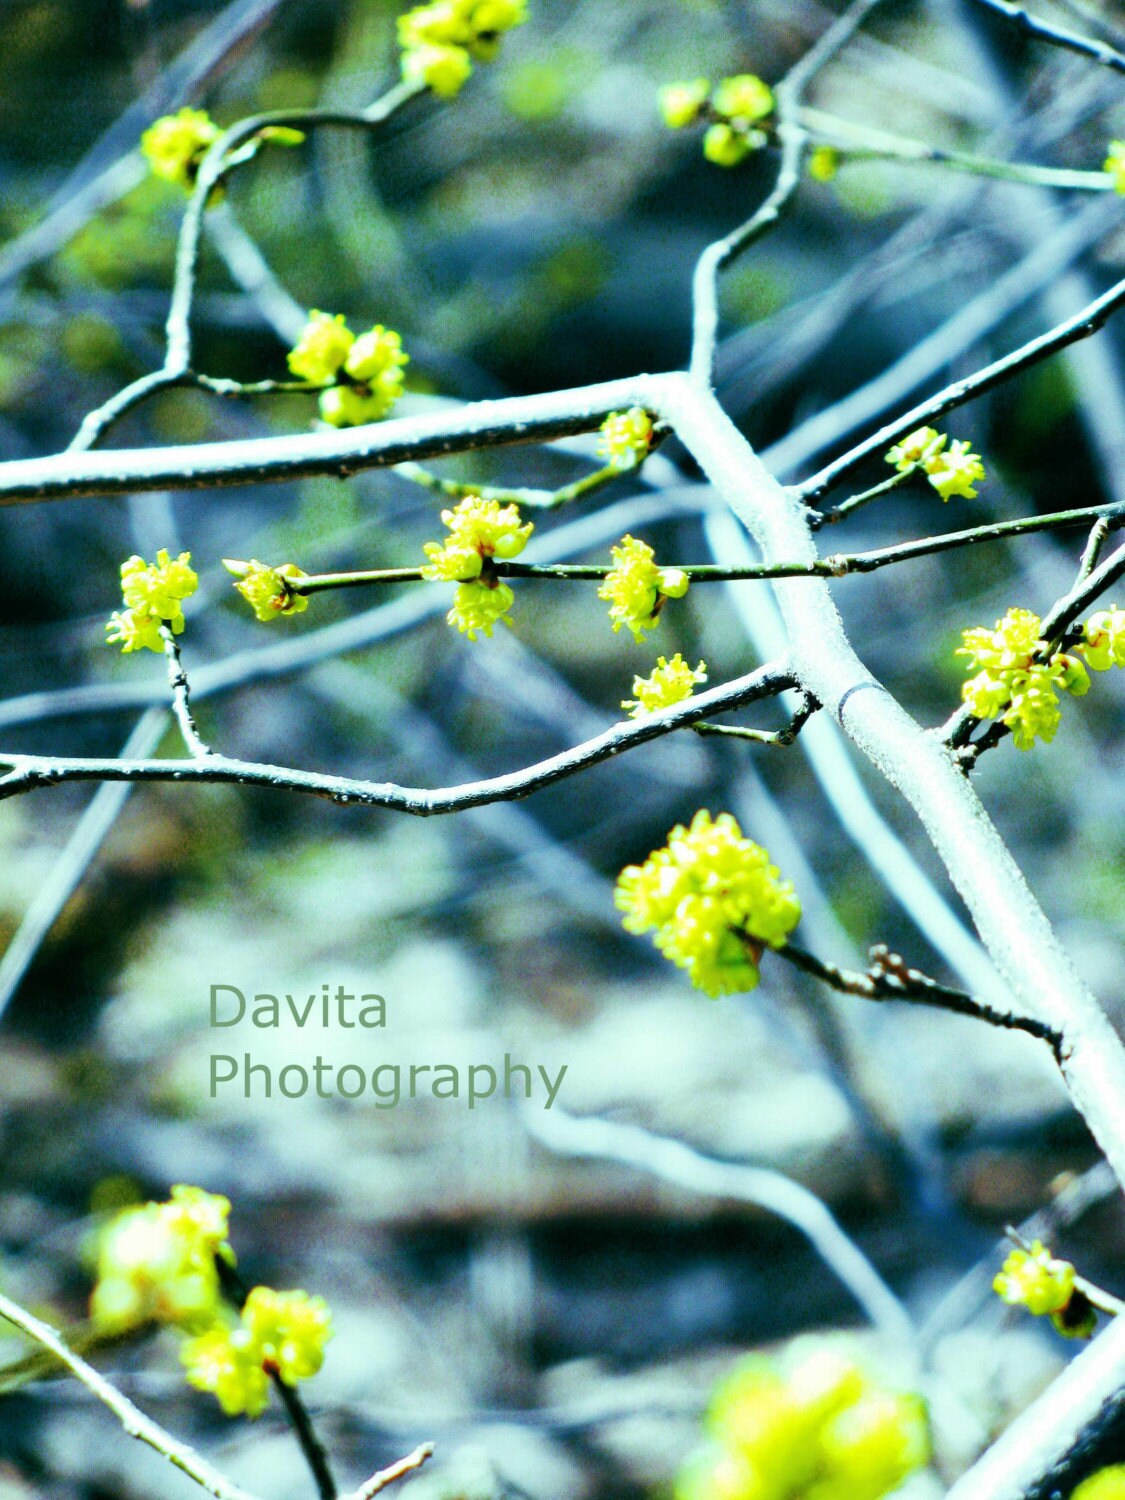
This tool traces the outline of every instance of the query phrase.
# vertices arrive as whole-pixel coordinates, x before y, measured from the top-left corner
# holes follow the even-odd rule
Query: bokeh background
[[[1121,1211],[1042,1048],[969,1021],[832,997],[774,961],[754,995],[710,1002],[618,923],[611,882],[699,807],[733,811],[799,887],[806,945],[845,964],[884,941],[935,976],[979,990],[990,976],[943,875],[908,814],[824,724],[788,750],[672,737],[521,802],[428,821],[227,787],[61,788],[0,806],[0,1282],[62,1325],[83,1317],[97,1215],[185,1180],[229,1195],[245,1275],[326,1295],[338,1333],[310,1396],[331,1450],[352,1481],[429,1437],[440,1455],[413,1493],[579,1500],[663,1493],[692,1443],[711,1382],[742,1352],[844,1328],[887,1360],[918,1360],[937,1426],[937,1463],[914,1489],[936,1494],[1072,1355],[1070,1346],[990,1298],[1002,1226],[1055,1203],[1055,1244],[1119,1291]],[[294,318],[313,305],[400,329],[412,358],[405,410],[680,366],[690,341],[690,270],[703,245],[747,216],[772,182],[771,153],[724,173],[659,123],[656,88],[681,75],[783,74],[832,18],[816,0],[532,0],[532,17],[452,105],[415,108],[379,142],[324,130],[299,151],[268,151],[235,178],[207,248],[194,321],[202,370],[243,380],[282,375]],[[436,497],[390,472],[337,481],[20,507],[0,513],[0,721],[5,749],[116,755],[132,735],[177,754],[160,702],[163,663],[116,656],[102,641],[124,556],[188,547],[203,581],[183,642],[205,737],[244,757],[435,787],[511,769],[600,730],[659,651],[706,659],[715,683],[772,654],[778,629],[763,585],[696,586],[644,648],[613,634],[590,584],[522,586],[513,631],[471,645],[444,624],[445,588],[320,595],[305,616],[259,626],[229,587],[223,556],[293,559],[307,570],[414,564],[440,527]],[[228,122],[265,107],[363,104],[395,78],[394,6],[381,0],[7,0],[0,10],[0,454],[8,460],[62,449],[86,411],[159,360],[181,196],[145,177],[134,147],[145,124],[187,101]],[[1067,315],[1123,273],[1120,199],[1067,197],[917,166],[871,163],[802,187],[791,215],[726,278],[718,387],[725,405],[783,479],[798,477],[912,400]],[[887,1],[814,91],[822,108],[931,142],[1094,169],[1125,124],[1117,75],[1004,30],[969,0]],[[943,505],[922,484],[858,515],[828,543],[852,551],[939,529],[1125,497],[1125,380],[1116,328],[957,413],[948,427],[986,455],[980,499]],[[1119,1019],[1122,866],[1120,686],[1109,673],[1067,711],[1056,744],[1019,755],[1008,742],[981,764],[979,790],[1085,975]],[[924,722],[940,723],[958,701],[958,631],[1020,604],[1042,611],[1070,585],[1082,539],[1071,533],[951,553],[835,586],[859,654]],[[540,1137],[565,1110],[680,1139],[716,1161],[773,1168],[819,1195],[903,1300],[916,1327],[913,1350],[891,1350],[795,1228],[759,1207]],[[209,1099],[208,1055],[245,1049],[275,1068],[316,1054],[369,1063],[524,1061],[568,1070],[553,1114],[504,1103]],[[0,1494],[90,1497],[190,1493],[74,1385],[48,1380],[0,1398]],[[630,528],[669,561],[744,560],[749,547],[674,442],[636,476],[571,510],[535,517],[543,556],[598,560]],[[233,1424],[181,1383],[173,1340],[157,1336],[102,1357],[126,1390],[262,1494],[310,1492],[279,1414]],[[210,984],[305,997],[326,983],[387,997],[386,1032],[208,1030]],[[135,446],[306,430],[308,398],[232,403],[176,391],[122,422],[111,442]],[[448,460],[440,472],[462,480],[554,486],[590,470],[592,440]],[[1119,7],[1077,0],[1051,10],[1112,40]],[[255,244],[277,280],[255,285]]]

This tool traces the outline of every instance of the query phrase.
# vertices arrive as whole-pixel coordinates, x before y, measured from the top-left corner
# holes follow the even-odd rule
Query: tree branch
[[[1021,1030],[1039,1040],[1046,1041],[1059,1060],[1062,1039],[1052,1027],[1030,1017],[997,1009],[963,991],[941,985],[918,970],[908,967],[897,954],[893,954],[882,944],[870,949],[870,967],[864,972],[841,969],[788,942],[774,953],[781,958],[837,991],[874,1001],[898,1000],[919,1003],[983,1021],[998,1028]]]
[[[884,426],[790,491],[807,504],[817,500],[867,457],[881,453],[917,427],[931,424],[950,411],[987,392],[1060,350],[1097,332],[1125,303],[1125,282],[1124,278],[1074,316],[971,375],[951,384]]]
[[[0,798],[70,781],[152,781],[230,783],[270,787],[320,797],[341,805],[382,806],[419,816],[446,814],[503,800],[517,799],[646,742],[721,712],[779,694],[795,684],[789,670],[778,664],[773,664],[641,719],[622,722],[598,736],[557,755],[520,770],[478,782],[432,790],[347,778],[233,759],[216,753],[188,761],[170,760],[83,759],[0,754],[0,763],[14,767],[12,773],[0,780]]]
[[[1125,72],[1125,55],[1107,44],[1031,16],[1024,6],[1005,0],[974,0],[983,8],[1012,22],[1027,35],[1090,58],[1119,72]]]
[[[0,1293],[0,1316],[9,1321],[51,1353],[118,1417],[127,1435],[145,1443],[218,1500],[257,1500],[253,1495],[225,1477],[192,1449],[174,1437],[142,1412],[86,1361],[69,1349],[58,1332]]]

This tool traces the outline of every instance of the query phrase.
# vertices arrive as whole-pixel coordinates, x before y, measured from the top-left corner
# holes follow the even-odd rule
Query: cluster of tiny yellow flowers
[[[707,681],[706,664],[701,660],[694,671],[677,651],[669,662],[664,656],[658,657],[656,669],[647,677],[635,676],[633,684],[634,699],[623,700],[621,706],[630,710],[630,717],[642,718],[663,708],[677,704],[693,696],[695,685]]]
[[[215,1395],[226,1414],[260,1415],[267,1402],[271,1376],[291,1386],[319,1371],[331,1329],[331,1315],[325,1302],[300,1290],[279,1292],[263,1286],[250,1290],[239,1315],[226,1303],[217,1262],[233,1267],[236,1261],[227,1239],[230,1204],[227,1198],[179,1184],[165,1203],[148,1203],[116,1215],[102,1231],[98,1250],[96,1283],[91,1298],[91,1315],[99,1328],[116,1333],[153,1321],[171,1326],[188,1335],[180,1351],[189,1384]]]
[[[204,111],[186,107],[171,115],[163,116],[144,132],[141,139],[141,150],[155,176],[175,184],[190,192],[194,187],[202,161],[208,150],[223,133]],[[289,146],[299,145],[306,139],[303,132],[283,126],[265,126],[257,132],[252,141],[242,148],[237,160],[244,161],[266,142]]]
[[[836,177],[840,163],[840,154],[838,150],[829,146],[822,145],[814,148],[809,155],[808,166],[809,175],[816,181],[824,183],[830,182]]]
[[[308,577],[306,573],[291,562],[273,568],[256,560],[243,561],[223,558],[223,565],[237,580],[234,587],[249,603],[260,621],[269,621],[281,615],[299,614],[307,610],[309,603],[308,596],[293,592],[285,586],[285,579],[293,582]]]
[[[656,628],[666,598],[679,598],[685,594],[689,585],[688,575],[680,569],[659,567],[655,561],[653,548],[627,534],[619,545],[611,548],[614,565],[601,584],[598,595],[610,604],[609,612],[615,633],[627,626],[637,643],[644,640],[646,631]]]
[[[642,865],[626,867],[619,877],[614,897],[627,930],[640,934],[655,929],[654,944],[672,963],[687,970],[692,984],[710,996],[752,990],[760,982],[758,964],[765,947],[781,948],[800,918],[801,907],[790,882],[783,880],[764,849],[744,837],[736,820],[725,812],[713,820],[707,810],[700,810],[689,827],[678,825],[670,832],[667,846],[653,852]]]
[[[771,88],[754,74],[740,74],[723,79],[713,90],[708,79],[702,77],[670,84],[660,91],[659,100],[664,121],[670,128],[682,128],[704,120],[710,122],[704,137],[703,150],[707,160],[725,167],[735,167],[750,153],[765,144],[768,136],[759,126],[774,110],[775,98]]]
[[[513,590],[493,571],[492,560],[510,561],[523,551],[534,528],[532,523],[522,523],[517,506],[470,495],[453,509],[442,511],[442,519],[450,534],[444,543],[429,542],[423,548],[430,561],[420,570],[426,580],[459,583],[447,620],[474,641],[478,632],[490,636],[496,622],[511,623],[507,614],[514,600]]]
[[[399,42],[402,49],[402,71],[405,79],[422,81],[442,97],[455,97],[471,74],[474,61],[490,61],[497,55],[503,34],[527,20],[527,0],[434,0],[434,3],[417,6],[398,19]]]
[[[930,1448],[926,1410],[920,1396],[884,1386],[845,1353],[826,1342],[798,1340],[781,1364],[755,1356],[743,1362],[716,1388],[704,1422],[708,1443],[687,1462],[675,1486],[675,1500],[879,1500],[929,1461]]]
[[[275,1375],[289,1387],[316,1374],[322,1366],[325,1346],[331,1335],[331,1314],[325,1301],[299,1290],[280,1292],[260,1285],[250,1291],[237,1322],[222,1322],[185,1342],[180,1351],[188,1382],[197,1389],[214,1394],[226,1414],[258,1417],[267,1406],[270,1377]]]
[[[123,1211],[103,1230],[98,1249],[96,1284],[91,1299],[91,1314],[96,1323],[108,1329],[130,1328],[151,1320],[191,1330],[208,1324],[217,1314],[221,1298],[215,1256],[231,1257],[226,1241],[230,1206],[228,1199],[185,1185],[176,1185],[167,1203],[150,1203]]]
[[[160,628],[167,626],[176,634],[182,633],[184,626],[182,603],[196,591],[199,579],[190,566],[190,553],[184,551],[174,560],[166,549],[161,549],[152,565],[136,554],[121,565],[121,587],[126,610],[112,614],[106,626],[108,643],[120,643],[123,654],[145,649],[160,652],[165,648]]]
[[[1029,610],[1013,607],[993,628],[973,627],[962,632],[963,644],[955,654],[966,656],[976,673],[962,685],[962,698],[977,719],[1001,718],[1020,750],[1029,750],[1038,738],[1050,743],[1061,721],[1058,691],[1082,697],[1091,684],[1085,667],[1076,653],[1081,651],[1098,671],[1117,663],[1117,651],[1125,663],[1125,613],[1110,610],[1091,617],[1092,635],[1076,646],[1075,653],[1057,651],[1044,659],[1047,642],[1040,637],[1041,618]],[[1119,618],[1120,625],[1107,623]]]
[[[1112,605],[1108,608],[1097,612],[1088,619],[1083,627],[1083,641],[1077,649],[1081,650],[1088,666],[1095,671],[1105,671],[1114,666],[1125,667],[1125,612]]]
[[[1125,141],[1119,140],[1110,140],[1107,155],[1104,164],[1104,169],[1111,177],[1114,191],[1119,194],[1125,194]]]
[[[385,417],[403,392],[403,369],[409,360],[398,333],[379,324],[357,337],[348,327],[343,315],[333,315],[314,309],[287,359],[290,370],[299,379],[329,388],[322,391],[319,400],[320,418],[334,427],[359,426]]]
[[[1095,1331],[1096,1313],[1084,1294],[1077,1288],[1075,1267],[1067,1261],[1053,1257],[1040,1241],[1036,1240],[1027,1248],[1016,1248],[1008,1256],[993,1282],[993,1289],[1004,1302],[1014,1306],[1023,1306],[1034,1316],[1049,1315],[1056,1329],[1066,1337],[1087,1338]]]
[[[184,107],[175,114],[162,117],[145,131],[141,139],[141,150],[155,176],[190,190],[194,184],[200,163],[209,148],[222,132],[205,111]]]
[[[900,473],[908,473],[920,468],[945,502],[953,496],[975,499],[977,492],[974,486],[987,477],[980,456],[973,452],[968,442],[956,440],[949,444],[947,436],[930,427],[924,427],[913,432],[887,452],[886,462],[893,465]]]
[[[1099,1470],[1085,1480],[1072,1492],[1071,1500],[1125,1500],[1125,1465],[1114,1465]]]
[[[598,451],[612,468],[623,471],[636,467],[647,455],[651,446],[653,434],[653,422],[643,407],[633,407],[626,411],[612,413],[601,425]]]

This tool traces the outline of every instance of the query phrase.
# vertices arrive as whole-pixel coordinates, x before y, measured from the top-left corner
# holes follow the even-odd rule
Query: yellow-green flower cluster
[[[184,1343],[180,1353],[188,1382],[197,1389],[214,1394],[227,1415],[259,1416],[268,1403],[270,1376],[275,1376],[290,1387],[317,1373],[322,1366],[325,1346],[331,1336],[331,1314],[325,1301],[299,1290],[279,1292],[259,1285],[249,1293],[237,1322],[222,1322]]]
[[[155,176],[178,185],[190,191],[194,184],[200,163],[209,148],[222,132],[205,111],[184,107],[175,114],[162,117],[146,130],[141,137],[141,150]]]
[[[1119,140],[1110,140],[1107,155],[1104,164],[1104,169],[1111,177],[1114,191],[1119,194],[1125,194],[1125,141]]]
[[[993,1289],[1004,1302],[1014,1306],[1023,1306],[1034,1316],[1049,1315],[1056,1329],[1065,1336],[1085,1338],[1092,1334],[1096,1325],[1096,1314],[1083,1292],[1077,1289],[1075,1267],[1070,1263],[1055,1256],[1037,1239],[1027,1248],[1017,1248],[1011,1251],[993,1282]]]
[[[145,649],[160,652],[165,648],[160,628],[166,625],[176,634],[182,633],[185,623],[181,604],[197,590],[198,577],[189,565],[191,554],[184,551],[174,560],[165,548],[157,553],[156,562],[150,565],[138,555],[131,556],[120,568],[122,594],[126,608],[123,612],[115,611],[106,625],[107,641],[112,644],[120,642],[123,654]]]
[[[828,183],[834,180],[838,172],[840,164],[840,152],[835,148],[824,145],[816,146],[810,153],[808,160],[808,174],[817,182]]]
[[[712,90],[709,80],[703,77],[669,84],[660,91],[659,100],[664,121],[671,128],[683,128],[704,119],[710,122],[704,137],[703,150],[707,159],[724,167],[735,167],[750,153],[764,145],[768,137],[759,124],[775,110],[774,92],[755,74],[740,74],[725,78]]]
[[[1098,611],[1087,620],[1083,628],[1084,640],[1077,649],[1081,650],[1088,666],[1095,671],[1105,671],[1114,666],[1125,666],[1125,612],[1111,605],[1108,609]]]
[[[269,621],[281,615],[291,615],[305,612],[309,604],[309,597],[291,591],[285,587],[285,580],[295,581],[308,577],[306,573],[291,562],[273,568],[256,560],[243,561],[223,558],[223,565],[237,580],[234,587],[249,603],[260,621]]]
[[[326,388],[319,397],[320,418],[334,427],[358,426],[384,418],[403,393],[403,369],[409,361],[398,333],[379,324],[357,337],[348,327],[343,314],[332,315],[313,308],[299,338],[287,357],[289,368],[297,378]]]
[[[621,706],[629,710],[631,718],[642,718],[661,709],[679,703],[693,696],[695,684],[707,681],[706,664],[701,660],[694,671],[678,651],[669,661],[663,656],[658,657],[656,669],[647,677],[635,676],[633,684],[634,699],[623,700]]]
[[[599,589],[599,597],[611,604],[609,612],[615,633],[627,626],[637,643],[643,641],[646,631],[656,628],[665,598],[680,598],[686,593],[689,583],[688,575],[679,569],[659,567],[655,562],[653,548],[627,534],[619,545],[610,549],[615,562]]]
[[[623,471],[636,467],[647,455],[651,446],[653,434],[653,422],[644,407],[633,407],[626,411],[612,413],[601,425],[598,451],[612,468]]]
[[[980,455],[973,452],[968,442],[955,440],[950,444],[947,436],[930,427],[924,427],[916,430],[890,449],[885,459],[902,474],[921,468],[944,502],[955,496],[975,499],[977,492],[974,486],[987,477]]]
[[[176,1185],[167,1203],[150,1203],[119,1213],[103,1230],[98,1247],[96,1284],[91,1299],[91,1317],[102,1327],[114,1330],[133,1327],[151,1320],[190,1330],[208,1324],[217,1314],[220,1297],[216,1255],[231,1256],[226,1242],[230,1204],[225,1197],[206,1193],[199,1188]]]
[[[189,1384],[215,1395],[226,1413],[259,1416],[267,1403],[271,1376],[290,1386],[318,1372],[331,1331],[331,1315],[325,1302],[300,1290],[280,1292],[259,1285],[247,1295],[239,1315],[225,1300],[218,1262],[232,1268],[236,1262],[227,1239],[230,1204],[227,1198],[178,1184],[166,1203],[150,1203],[118,1213],[104,1229],[98,1246],[97,1279],[91,1298],[91,1315],[100,1329],[117,1333],[151,1321],[169,1325],[188,1335],[180,1351]]]
[[[1043,660],[1047,642],[1040,637],[1040,617],[1027,609],[1013,608],[991,630],[981,626],[962,631],[963,644],[955,654],[966,656],[977,672],[962,685],[962,698],[977,719],[999,718],[1012,732],[1014,742],[1020,750],[1029,750],[1038,738],[1050,743],[1061,720],[1058,691],[1082,697],[1089,689],[1089,675],[1078,656],[1060,651]]]
[[[671,962],[687,970],[692,983],[710,996],[753,990],[760,980],[758,965],[765,947],[781,948],[800,918],[800,905],[790,882],[783,880],[764,849],[744,837],[735,818],[725,813],[712,820],[710,813],[701,809],[688,828],[680,824],[671,831],[667,846],[653,852],[642,865],[626,867],[619,877],[614,897],[627,930],[640,934],[655,928],[654,944]]]
[[[471,74],[474,61],[490,61],[497,55],[503,34],[527,20],[527,0],[434,0],[434,3],[417,6],[398,19],[398,31],[404,78],[423,82],[443,97],[455,97]]]
[[[513,590],[495,573],[492,559],[511,560],[523,551],[534,528],[532,523],[522,523],[517,505],[502,505],[497,501],[469,495],[453,509],[442,511],[442,520],[451,533],[444,543],[429,542],[423,546],[429,561],[420,571],[426,580],[459,583],[447,620],[474,641],[480,632],[490,637],[498,620],[510,624],[508,613],[514,599]]]
[[[704,1423],[709,1443],[686,1464],[675,1487],[675,1500],[878,1500],[929,1461],[930,1447],[925,1405],[919,1396],[885,1387],[833,1345],[801,1340],[781,1365],[757,1356],[744,1362],[716,1389]]]

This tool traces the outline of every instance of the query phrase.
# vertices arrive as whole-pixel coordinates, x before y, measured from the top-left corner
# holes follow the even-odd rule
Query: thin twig
[[[677,563],[668,565],[698,583],[724,583],[796,577],[841,578],[853,573],[865,574],[892,565],[962,547],[1041,531],[1083,526],[1096,516],[1108,535],[1112,529],[1125,524],[1125,513],[1120,505],[1112,504],[982,525],[956,532],[945,533],[854,554],[835,553],[811,562],[762,564],[728,567],[712,564]],[[305,596],[336,589],[425,581],[423,565],[412,567],[373,569],[308,576],[284,582],[288,593]],[[489,566],[494,576],[552,581],[601,581],[613,571],[613,564],[537,564],[491,559]]]
[[[782,80],[775,90],[777,121],[775,133],[782,146],[777,178],[769,195],[746,223],[707,247],[697,263],[692,284],[693,314],[693,341],[689,368],[692,379],[709,390],[712,381],[719,324],[718,275],[776,223],[800,184],[802,159],[809,137],[799,118],[802,95],[819,71],[845,46],[879,0],[854,0]]]
[[[708,723],[693,725],[696,734],[729,737],[785,748],[791,746],[796,740],[805,724],[820,707],[808,694],[802,696],[800,705],[784,728],[777,731],[766,731],[736,726],[716,725]]]
[[[978,5],[1014,23],[1029,36],[1088,57],[1119,72],[1125,72],[1125,55],[1105,43],[1054,25],[1031,16],[1025,7],[1008,0],[975,0]]]
[[[272,1384],[281,1402],[316,1483],[320,1500],[336,1500],[339,1492],[329,1465],[327,1454],[297,1389],[284,1381],[278,1373],[271,1372]]]
[[[193,757],[200,759],[212,756],[214,752],[202,739],[197,728],[191,706],[189,681],[182,663],[179,643],[169,626],[161,625],[160,634],[163,641],[173,705],[173,711],[186,746]]]
[[[1103,516],[1097,520],[1091,530],[1081,559],[1078,577],[1080,581],[1088,578],[1096,565],[1101,552],[1112,530],[1112,522],[1109,517]]]
[[[174,1437],[140,1410],[87,1362],[67,1347],[57,1331],[0,1293],[0,1316],[6,1319],[50,1352],[117,1416],[127,1434],[152,1448],[218,1500],[257,1500],[252,1494],[225,1477],[192,1449]]]
[[[1044,639],[1051,642],[1062,635],[1104,591],[1125,574],[1125,545],[1119,547],[1088,574],[1081,574],[1074,588],[1054,605],[1042,621],[1041,632]]]
[[[838,523],[857,510],[886,494],[892,492],[914,476],[917,468],[910,468],[894,474],[889,478],[854,496],[822,514],[814,512],[810,514],[810,524],[815,531],[825,525]]]
[[[884,451],[915,428],[932,423],[948,412],[1003,383],[1058,351],[1097,332],[1125,302],[1125,278],[1077,314],[971,375],[954,382],[886,425],[823,468],[808,480],[793,489],[792,493],[807,504],[815,501],[837,483],[848,472],[869,456]]]
[[[907,966],[901,958],[881,944],[870,949],[870,967],[865,971],[846,970],[823,960],[790,943],[775,951],[777,956],[840,992],[875,1001],[899,1000],[923,1004],[984,1021],[996,1027],[1019,1030],[1048,1043],[1058,1059],[1062,1046],[1062,1036],[1051,1027],[1031,1017],[997,1009],[963,991],[942,985],[918,970]]]
[[[355,1490],[342,1497],[341,1500],[370,1500],[390,1485],[407,1476],[421,1467],[433,1454],[435,1446],[431,1443],[424,1443],[403,1459],[376,1473]]]
[[[1011,162],[948,148],[935,147],[925,142],[847,120],[820,110],[803,108],[799,116],[801,123],[818,143],[828,144],[845,156],[855,159],[894,159],[942,166],[980,176],[1045,188],[1104,193],[1114,191],[1114,180],[1108,172],[1054,168],[1028,163]]]
[[[0,754],[0,764],[11,765],[14,773],[0,780],[0,798],[68,781],[162,781],[242,784],[268,787],[320,797],[342,805],[390,807],[417,816],[444,814],[526,795],[637,746],[721,712],[779,694],[794,685],[792,676],[782,665],[772,664],[640,720],[626,721],[562,753],[515,772],[473,783],[433,790],[373,782],[233,759],[216,753],[190,761],[90,759]]]

